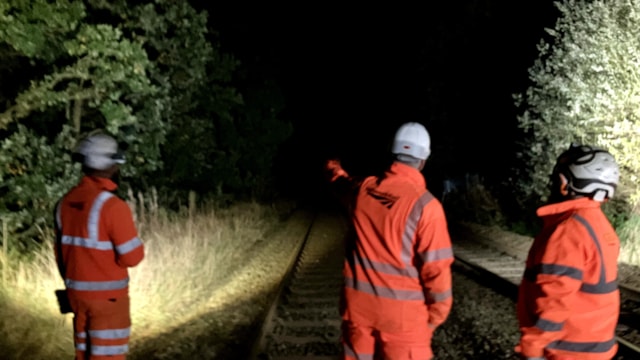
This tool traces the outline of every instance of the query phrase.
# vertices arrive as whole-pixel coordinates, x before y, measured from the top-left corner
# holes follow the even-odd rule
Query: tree
[[[515,94],[516,105],[524,110],[518,118],[519,126],[527,133],[520,155],[524,165],[518,173],[519,189],[526,198],[537,203],[546,199],[548,179],[557,156],[573,142],[595,144],[611,151],[621,166],[622,175],[618,193],[631,205],[636,205],[640,199],[640,186],[637,181],[640,173],[640,81],[640,0],[597,0],[593,1],[565,0],[555,3],[561,14],[554,29],[547,29],[550,39],[542,39],[538,46],[539,57],[528,71],[532,86],[523,94]]]
[[[175,147],[175,141],[184,141],[185,147],[193,146],[196,139],[185,135],[192,131],[198,131],[204,124],[195,125],[204,118],[204,122],[211,121],[211,113],[203,114],[203,107],[213,103],[219,113],[225,114],[232,106],[241,101],[234,88],[227,84],[237,64],[232,56],[222,53],[209,35],[206,12],[198,12],[185,1],[162,0],[133,2],[122,0],[111,1],[103,0],[88,0],[96,21],[107,19],[132,38],[141,41],[153,65],[149,70],[149,77],[159,90],[152,97],[148,97],[138,112],[141,117],[158,119],[157,123],[163,125],[152,128],[140,124],[135,131],[129,130],[129,137],[139,136],[140,132],[144,132],[146,141],[139,146],[152,147],[155,158],[150,158],[146,161],[159,161],[162,166],[165,161],[176,163],[171,157],[175,154],[165,151],[163,147]],[[196,151],[187,151],[196,158],[201,158],[202,154]],[[134,147],[128,150],[139,155],[142,149]],[[191,172],[200,164],[191,164]],[[161,166],[154,166],[151,171],[159,170]],[[134,186],[145,186],[140,181]],[[167,136],[171,139],[171,143],[166,143]],[[108,11],[107,17],[101,11]]]
[[[128,2],[124,1],[80,0],[11,0],[0,3],[0,47],[7,50],[0,55],[6,67],[0,68],[0,78],[17,80],[10,89],[1,89],[0,100],[8,106],[0,111],[0,195],[0,216],[10,218],[10,231],[24,239],[34,237],[50,222],[52,206],[68,187],[77,180],[78,166],[69,164],[69,154],[76,140],[84,133],[95,128],[104,128],[116,136],[127,149],[128,162],[122,170],[127,180],[135,186],[143,186],[148,176],[163,166],[161,149],[168,133],[189,125],[190,119],[200,106],[198,102],[212,99],[200,96],[204,86],[217,77],[230,76],[229,61],[213,49],[207,38],[207,13],[198,13],[185,2],[166,0]]]
[[[134,113],[134,107],[138,106],[141,96],[153,94],[158,90],[151,83],[146,72],[151,65],[141,43],[124,37],[120,30],[107,24],[90,24],[85,22],[86,8],[82,2],[63,0],[52,2],[44,0],[29,1],[12,0],[0,3],[0,44],[11,50],[6,56],[17,59],[18,69],[22,76],[14,87],[15,98],[3,100],[9,105],[0,113],[0,179],[4,196],[0,202],[0,215],[9,221],[11,231],[21,230],[25,236],[34,236],[35,231],[43,229],[49,219],[52,205],[74,178],[69,165],[61,163],[83,130],[92,127],[103,127],[114,133],[138,121]],[[100,112],[102,116],[92,118],[104,120],[97,123],[83,123],[83,114],[92,111]]]

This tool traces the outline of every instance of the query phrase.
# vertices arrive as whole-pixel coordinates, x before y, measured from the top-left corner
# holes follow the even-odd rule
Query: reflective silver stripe
[[[563,350],[567,351],[589,353],[601,353],[606,352],[610,350],[615,346],[616,342],[615,338],[607,341],[601,342],[580,342],[566,341],[562,340],[553,342],[546,346],[546,348],[551,349]]]
[[[113,244],[109,241],[100,241],[98,236],[100,215],[102,207],[105,201],[114,196],[112,193],[106,191],[102,191],[93,202],[88,218],[87,229],[89,237],[87,238],[65,235],[62,236],[62,244],[106,251],[113,250]],[[57,220],[61,228],[61,224],[59,209],[57,209],[56,215],[58,218]]]
[[[76,246],[80,247],[93,249],[106,251],[109,250],[113,250],[113,245],[111,241],[97,241],[90,239],[79,237],[64,235],[61,240],[62,244]]]
[[[452,248],[445,248],[434,250],[430,250],[419,254],[423,261],[426,263],[440,260],[451,259],[453,258],[453,253]]]
[[[91,355],[99,356],[120,355],[126,354],[129,350],[128,345],[122,345],[102,346],[92,345],[90,348]]]
[[[613,282],[593,284],[582,284],[580,291],[587,293],[596,294],[605,294],[614,292],[618,290],[618,281],[614,280]]]
[[[124,339],[130,337],[130,328],[125,328],[121,329],[113,329],[93,330],[89,330],[89,334],[92,338],[107,339]]]
[[[90,211],[88,219],[88,231],[89,239],[96,241],[98,241],[98,229],[100,217],[101,209],[105,201],[114,196],[112,193],[106,191],[102,191],[95,200]]]
[[[601,269],[598,283],[594,284],[583,284],[580,290],[587,293],[602,294],[611,293],[617,291],[618,289],[617,279],[611,282],[606,282],[606,273],[604,257],[599,240],[596,235],[595,232],[586,219],[574,213],[573,217],[581,223],[587,230],[590,236],[594,242],[597,248],[601,264]]]
[[[402,276],[414,278],[418,279],[418,272],[416,268],[412,266],[408,268],[399,268],[393,265],[389,264],[372,261],[367,258],[362,258],[356,253],[354,257],[354,261],[356,265],[364,269],[370,269],[376,272],[387,274],[389,275]]]
[[[77,281],[70,279],[65,279],[65,284],[67,288],[82,291],[89,291],[112,290],[117,290],[126,288],[128,286],[129,278],[126,278],[122,280],[112,281]]]
[[[534,282],[536,281],[537,275],[542,274],[551,275],[566,276],[572,278],[576,280],[581,281],[583,277],[583,274],[581,270],[576,268],[562,265],[552,264],[539,264],[535,266],[526,269],[523,277],[529,281]]]
[[[409,215],[406,220],[402,243],[403,243],[402,253],[401,257],[406,267],[413,267],[412,261],[413,255],[413,241],[418,223],[422,215],[423,209],[434,197],[431,193],[427,191],[416,201],[411,210]]]
[[[86,351],[86,343],[80,343],[76,344],[76,349],[80,351]]]
[[[561,331],[564,325],[564,322],[556,322],[540,318],[536,321],[535,327],[536,327],[544,331]]]
[[[345,286],[363,292],[375,295],[376,296],[398,300],[419,300],[424,301],[425,299],[424,294],[422,290],[401,290],[380,286],[376,286],[370,283],[362,281],[356,281],[352,278],[345,278]]]
[[[122,339],[126,338],[130,336],[130,328],[124,328],[122,329],[116,329],[94,330],[89,330],[89,335],[94,338],[107,339]],[[79,332],[74,335],[78,338],[86,338],[87,334],[86,332]]]
[[[120,256],[130,252],[135,249],[142,245],[141,241],[138,237],[134,237],[134,238],[124,243],[117,246],[116,245],[116,250]]]
[[[358,354],[353,350],[349,344],[345,342],[343,346],[345,356],[351,357],[356,359],[357,360],[373,360],[375,355],[371,354]]]
[[[427,302],[431,304],[432,303],[443,301],[451,297],[452,297],[452,291],[450,288],[449,290],[442,292],[437,292],[439,293],[433,292],[429,292],[427,295]]]

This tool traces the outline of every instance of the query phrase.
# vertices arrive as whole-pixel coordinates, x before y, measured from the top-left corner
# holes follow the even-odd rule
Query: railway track
[[[477,280],[487,286],[492,288],[516,301],[518,288],[524,269],[525,264],[522,256],[517,256],[500,251],[484,243],[475,241],[467,236],[459,236],[453,235],[454,239],[453,246],[459,272],[461,266],[478,273]],[[640,359],[640,290],[624,284],[619,284],[621,297],[621,311],[618,326],[616,330],[619,349],[616,359]]]
[[[341,347],[339,338],[340,334],[339,295],[342,284],[342,271],[347,223],[341,215],[318,214],[312,223],[296,260],[290,266],[290,273],[281,287],[277,301],[273,303],[263,323],[260,335],[253,347],[250,360],[292,360],[296,359],[325,360],[339,359]],[[455,258],[454,270],[473,278],[482,285],[515,301],[517,297],[517,290],[524,268],[524,255],[516,256],[489,246],[472,233],[452,233]],[[640,359],[640,334],[638,330],[640,305],[638,291],[621,284],[622,308],[618,333],[619,351],[616,360]]]
[[[278,301],[274,303],[267,316],[260,336],[253,352],[252,359],[287,360],[301,359],[318,360],[337,359],[340,353],[340,316],[338,310],[338,299],[343,280],[342,271],[344,256],[343,246],[346,227],[346,221],[340,216],[322,214],[317,216],[305,240],[305,245],[292,269],[290,277],[285,287],[283,287]]]

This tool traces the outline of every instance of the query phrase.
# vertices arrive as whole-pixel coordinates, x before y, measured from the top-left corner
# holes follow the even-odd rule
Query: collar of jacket
[[[396,176],[400,176],[406,178],[410,181],[414,183],[422,188],[426,188],[426,182],[424,177],[421,172],[417,169],[408,165],[398,162],[394,162],[386,173],[387,177]]]
[[[582,198],[574,199],[563,201],[558,203],[546,205],[538,208],[536,213],[539,217],[543,217],[550,216],[563,213],[577,209],[584,208],[599,208],[601,204],[600,202],[591,199],[587,197]]]
[[[84,175],[80,182],[80,186],[88,186],[95,187],[101,190],[112,191],[117,190],[117,186],[111,179],[105,178],[92,176],[88,176]]]

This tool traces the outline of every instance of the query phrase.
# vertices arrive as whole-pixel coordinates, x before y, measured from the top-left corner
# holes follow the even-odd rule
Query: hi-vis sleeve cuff
[[[117,246],[116,247],[116,251],[117,251],[119,255],[124,255],[142,246],[142,242],[138,237],[134,237],[134,238],[128,241]]]

